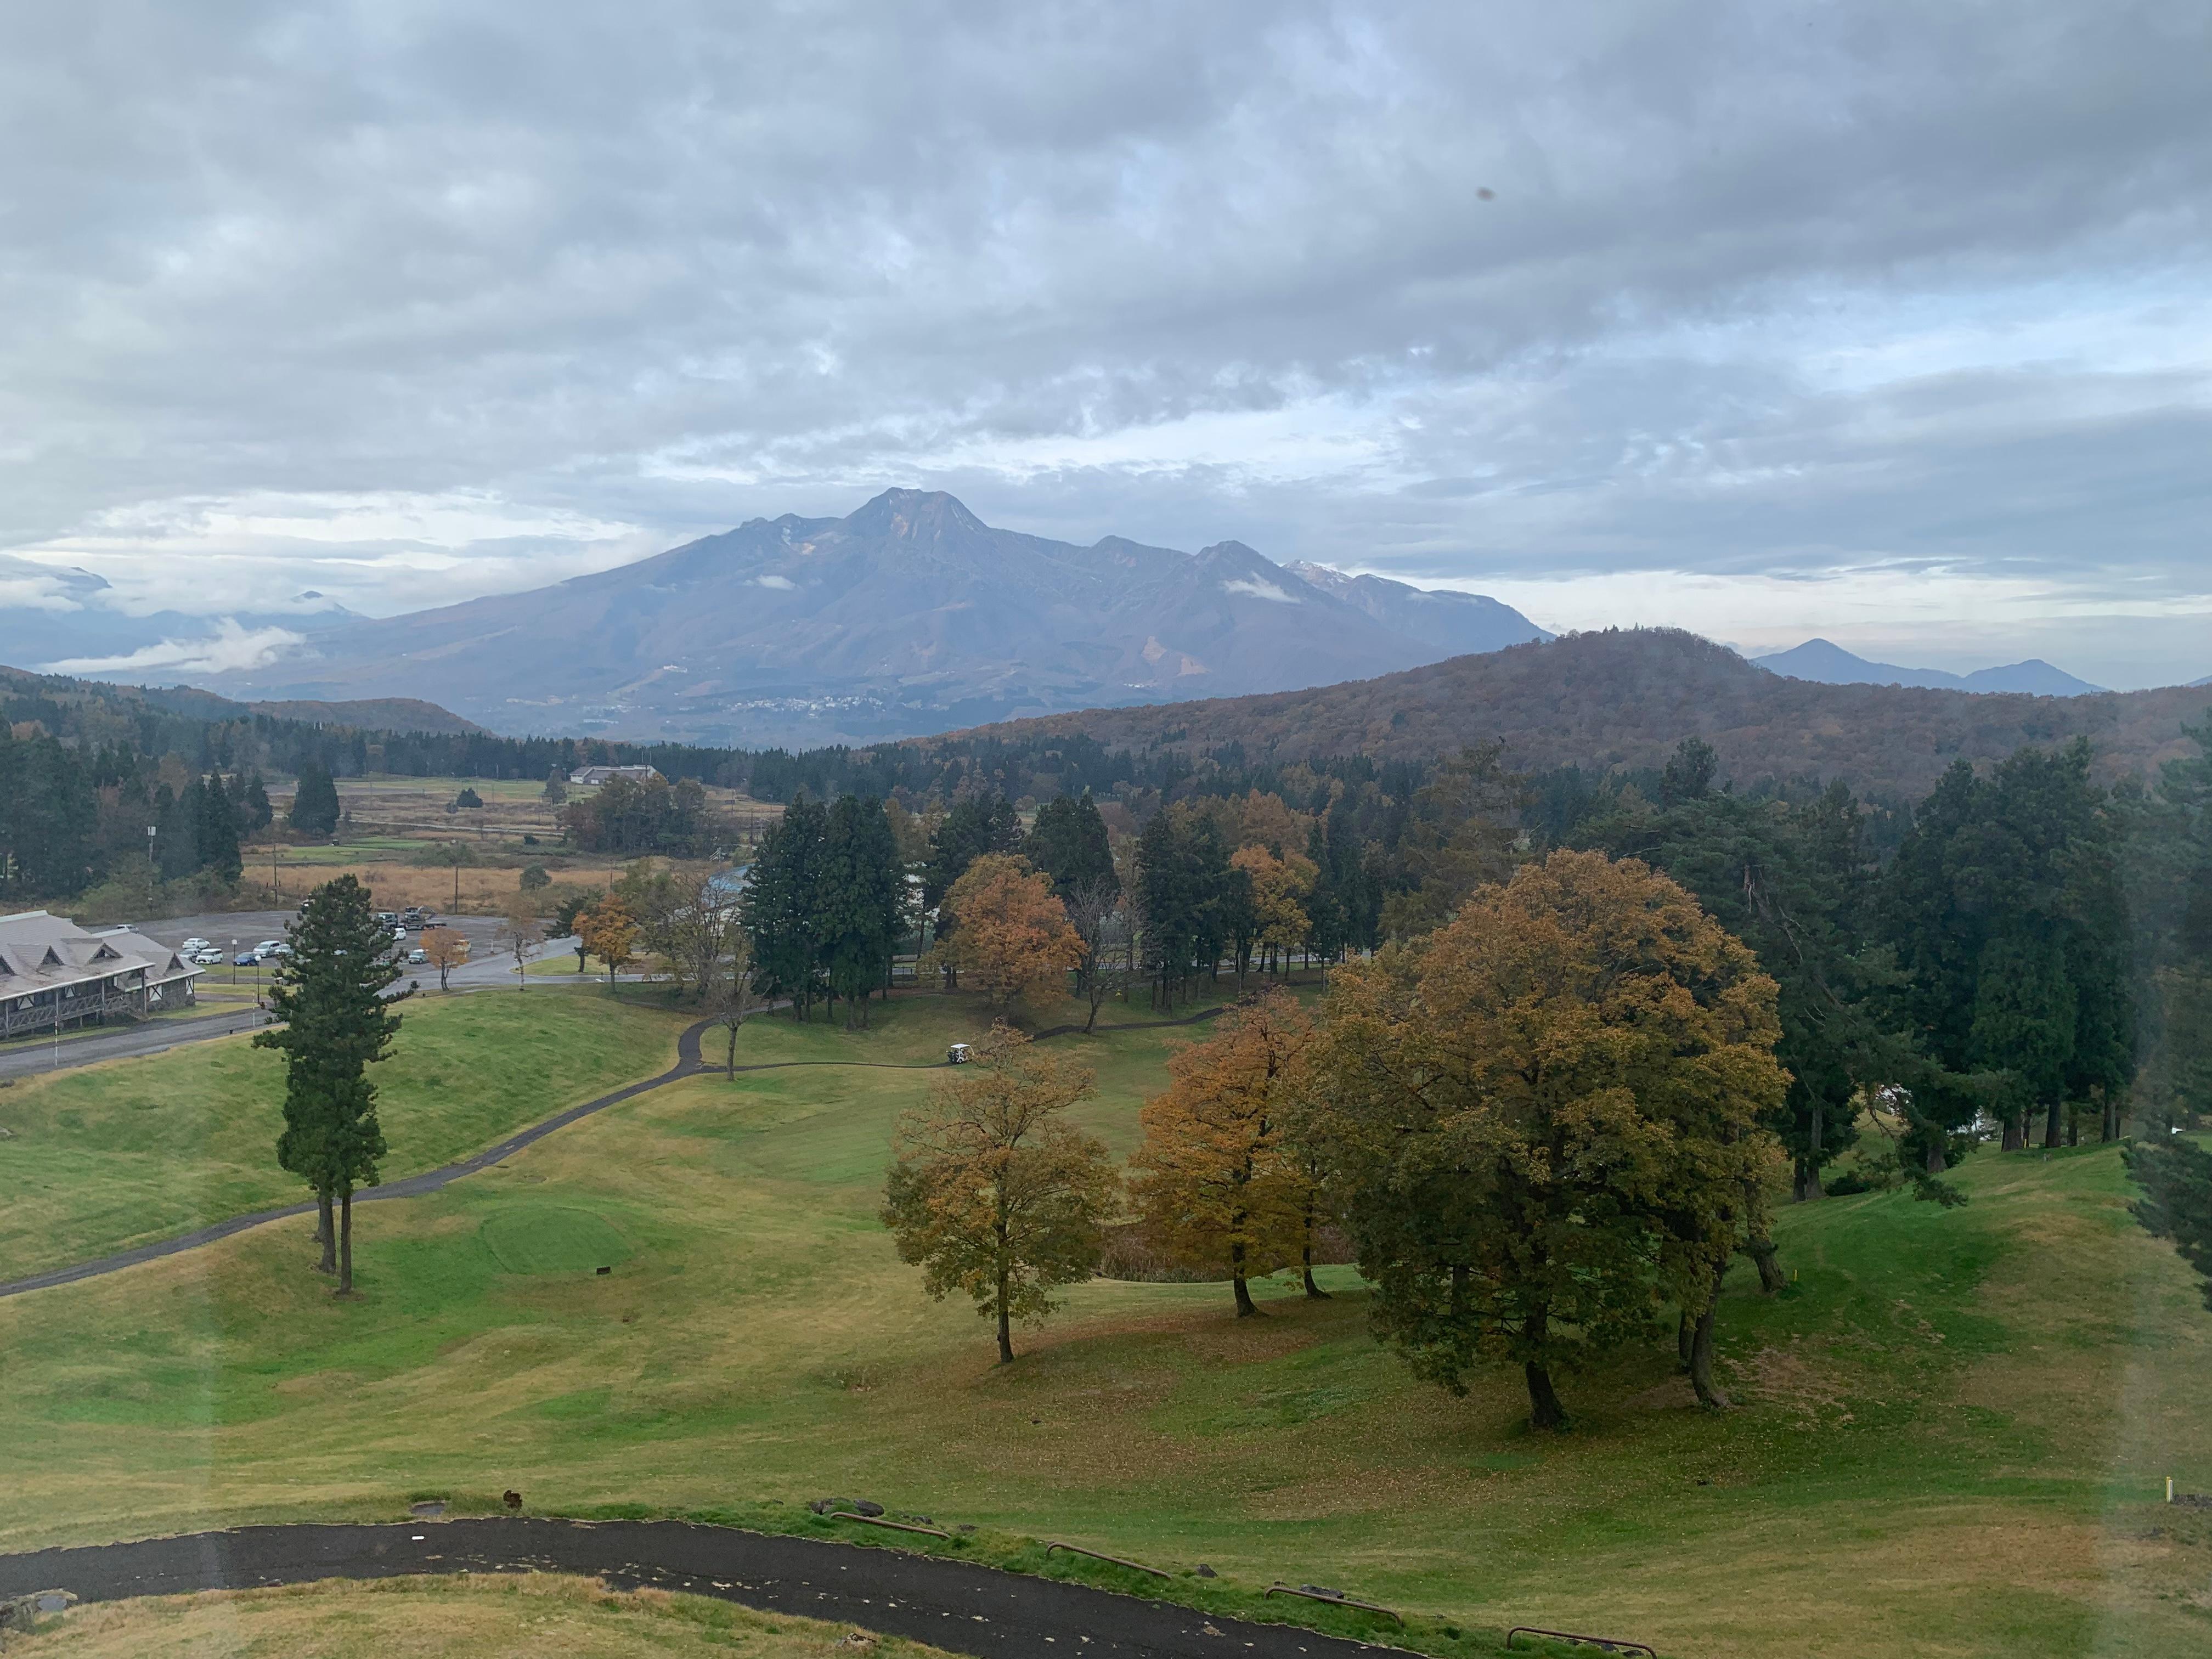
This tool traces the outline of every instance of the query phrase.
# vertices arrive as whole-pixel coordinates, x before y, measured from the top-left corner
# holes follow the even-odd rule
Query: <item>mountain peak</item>
[[[957,498],[947,492],[896,488],[884,490],[843,520],[844,526],[854,533],[907,540],[932,541],[943,539],[947,533],[988,534],[989,529]]]

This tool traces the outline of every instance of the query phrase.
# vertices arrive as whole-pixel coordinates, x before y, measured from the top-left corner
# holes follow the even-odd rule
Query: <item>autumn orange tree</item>
[[[1565,1424],[1553,1373],[1594,1354],[1654,1334],[1669,1306],[1695,1315],[1694,1383],[1707,1404],[1724,1404],[1711,1382],[1711,1315],[1721,1273],[1749,1227],[1760,1172],[1776,1150],[1760,1120],[1781,1103],[1788,1077],[1772,1056],[1779,1034],[1775,981],[1683,889],[1638,862],[1563,850],[1474,894],[1449,922],[1416,945],[1393,946],[1342,973],[1327,1005],[1306,1133],[1326,1152],[1381,1331],[1421,1374],[1458,1393],[1477,1360],[1499,1358],[1522,1365],[1536,1427]]]
[[[1286,852],[1279,856],[1262,847],[1244,847],[1231,856],[1231,867],[1244,872],[1249,881],[1255,936],[1268,960],[1279,970],[1287,968],[1289,952],[1305,938],[1310,926],[1304,902],[1313,891],[1319,870],[1312,860],[1296,852]]]
[[[1048,876],[1034,870],[1018,855],[998,854],[978,856],[947,893],[940,909],[951,915],[955,924],[942,935],[935,954],[986,993],[994,1005],[1003,1008],[1018,1000],[1034,1000],[1065,992],[1067,974],[1083,961],[1084,946]]]
[[[459,930],[441,926],[426,929],[421,935],[421,945],[428,962],[438,969],[441,993],[449,990],[449,976],[452,969],[469,960],[470,946],[467,939]]]
[[[1099,1262],[1105,1223],[1118,1199],[1118,1182],[1103,1144],[1067,1122],[1066,1111],[1092,1092],[1093,1073],[1032,1046],[1026,1036],[1001,1024],[978,1046],[975,1060],[940,1077],[928,1106],[900,1119],[881,1216],[904,1261],[921,1265],[933,1297],[964,1292],[996,1326],[1000,1364],[1012,1363],[1012,1323],[1038,1321],[1054,1310],[1053,1289],[1091,1277]]]
[[[1309,1246],[1313,1187],[1304,1160],[1286,1139],[1286,1118],[1312,1026],[1295,1000],[1279,990],[1224,1014],[1211,1036],[1170,1058],[1170,1087],[1141,1109],[1144,1140],[1132,1159],[1131,1194],[1152,1237],[1183,1264],[1226,1269],[1238,1318],[1255,1315],[1247,1280],[1298,1258],[1302,1245]]]
[[[607,969],[609,990],[612,991],[618,970],[632,960],[641,931],[635,915],[621,898],[611,891],[578,914],[574,925],[580,942],[589,955],[599,957]]]

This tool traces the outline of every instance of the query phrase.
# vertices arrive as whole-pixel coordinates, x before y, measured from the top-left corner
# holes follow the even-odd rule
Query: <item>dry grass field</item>
[[[76,1608],[7,1645],[11,1659],[704,1659],[738,1653],[749,1659],[823,1659],[840,1653],[874,1659],[941,1659],[940,1650],[896,1638],[853,1644],[851,1626],[755,1612],[710,1599],[651,1590],[616,1592],[594,1581],[551,1575],[430,1577],[363,1583],[331,1582],[302,1586],[131,1601]]]

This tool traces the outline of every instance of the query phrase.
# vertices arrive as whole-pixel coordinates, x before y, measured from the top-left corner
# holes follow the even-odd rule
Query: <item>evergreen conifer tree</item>
[[[255,1034],[253,1046],[283,1052],[288,1066],[283,1131],[276,1146],[280,1167],[302,1178],[316,1195],[322,1218],[323,1270],[337,1272],[341,1296],[352,1290],[351,1213],[353,1191],[377,1181],[377,1162],[387,1150],[376,1113],[376,1085],[367,1075],[368,1066],[385,1059],[401,1020],[384,994],[404,970],[391,951],[389,933],[376,921],[369,890],[349,874],[314,890],[289,931],[294,953],[275,982],[271,1006],[283,1024]]]
[[[197,854],[199,866],[210,872],[226,884],[235,884],[243,875],[243,861],[240,846],[236,812],[220,773],[213,773],[205,781],[200,799]]]
[[[315,760],[306,760],[301,763],[297,792],[287,819],[293,830],[308,836],[326,836],[335,832],[340,820],[341,807],[333,777],[327,769]]]

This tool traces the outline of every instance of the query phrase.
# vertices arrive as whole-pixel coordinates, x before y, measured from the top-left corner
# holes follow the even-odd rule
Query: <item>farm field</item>
[[[686,1515],[774,1529],[836,1530],[801,1505],[836,1492],[979,1527],[969,1553],[1035,1569],[1050,1536],[1222,1579],[1175,1592],[1246,1613],[1273,1579],[1332,1584],[1413,1614],[1408,1641],[1434,1653],[1489,1652],[1516,1622],[1632,1637],[1679,1655],[2179,1655],[2212,1637],[2212,1515],[2154,1503],[2169,1473],[2185,1490],[2212,1488],[2212,1322],[2185,1267],[2130,1221],[2116,1150],[1972,1158],[1957,1177],[1972,1201],[1949,1212],[1891,1191],[1784,1209],[1778,1237],[1792,1290],[1762,1299],[1747,1271],[1732,1277],[1721,1324],[1722,1376],[1741,1408],[1706,1416],[1662,1348],[1564,1383],[1573,1432],[1532,1436],[1518,1376],[1489,1372],[1462,1401],[1418,1382],[1367,1334],[1364,1296],[1351,1268],[1323,1270],[1333,1299],[1309,1304],[1285,1277],[1257,1287],[1265,1319],[1236,1322],[1224,1285],[1092,1280],[1003,1368],[967,1306],[931,1304],[874,1218],[892,1122],[922,1096],[945,1045],[987,1023],[972,1000],[918,995],[874,1006],[870,1033],[760,1018],[742,1033],[740,1060],[787,1069],[696,1078],[623,1103],[441,1193],[365,1212],[357,1247],[362,1299],[337,1304],[312,1271],[306,1221],[260,1229],[196,1253],[0,1304],[0,1435],[21,1448],[0,1548],[98,1540],[246,1520],[395,1518],[422,1497],[488,1512],[515,1486],[537,1513]],[[1138,1028],[1058,1040],[1100,1073],[1084,1121],[1125,1152],[1169,1051],[1197,1033],[1109,1006],[1102,1019]],[[554,997],[563,1016],[621,1001]]]
[[[432,1655],[467,1654],[473,1659],[697,1659],[738,1651],[754,1659],[817,1659],[852,1627],[751,1611],[707,1598],[648,1590],[615,1592],[592,1580],[547,1574],[496,1577],[453,1576],[219,1593],[112,1603],[77,1609],[8,1649],[21,1659],[421,1659]],[[940,1650],[895,1638],[881,1638],[867,1651],[876,1659],[933,1659]]]
[[[1,1091],[0,1281],[173,1235],[240,1212],[301,1200],[305,1189],[274,1164],[273,1145],[282,1126],[283,1058],[239,1036],[15,1082]],[[381,1114],[392,1153],[383,1169],[387,1180],[437,1166],[489,1145],[509,1131],[671,1065],[684,1018],[654,1006],[550,988],[536,998],[494,991],[409,1000],[392,1058],[379,1069]]]

